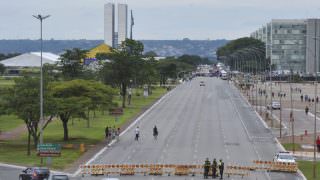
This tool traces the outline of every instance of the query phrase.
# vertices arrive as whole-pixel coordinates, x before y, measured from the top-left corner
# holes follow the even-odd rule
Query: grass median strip
[[[139,96],[133,95],[131,105],[124,109],[124,113],[116,122],[114,117],[109,115],[108,112],[103,113],[97,111],[94,118],[93,112],[90,113],[90,128],[87,127],[87,120],[78,118],[75,118],[69,121],[69,134],[70,138],[69,141],[63,141],[63,130],[61,121],[59,119],[55,119],[44,131],[44,143],[54,143],[67,145],[62,149],[62,156],[53,158],[52,168],[59,170],[62,170],[81,156],[79,149],[79,144],[84,143],[87,148],[92,148],[98,143],[105,139],[104,131],[106,126],[113,127],[120,127],[136,116],[158,99],[167,91],[163,88],[156,88],[150,96],[145,98],[141,95]],[[0,141],[0,162],[16,164],[20,165],[33,166],[40,165],[40,158],[36,157],[36,152],[34,148],[30,157],[26,156],[27,145],[27,134],[25,133],[20,139],[13,141]],[[120,98],[116,98],[116,101],[120,102]]]
[[[306,178],[311,180],[312,178],[313,180],[313,162],[311,161],[298,161],[298,165],[300,170],[302,171]],[[316,173],[316,179],[319,179],[320,177],[320,173],[319,168],[320,166],[320,162],[317,162],[316,168],[317,166]]]
[[[18,117],[14,115],[4,115],[0,116],[0,132],[4,132],[9,131],[13,129],[18,127],[19,126],[24,124],[24,122],[20,119],[16,118]]]

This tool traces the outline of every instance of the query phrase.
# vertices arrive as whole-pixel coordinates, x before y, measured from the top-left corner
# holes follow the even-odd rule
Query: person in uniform
[[[219,167],[220,179],[223,179],[224,163],[222,160],[223,159],[220,159],[218,167]]]
[[[208,179],[209,172],[210,168],[210,162],[208,158],[206,158],[204,166],[204,179]]]
[[[215,158],[212,163],[212,178],[214,178],[215,180],[217,173],[217,162]]]

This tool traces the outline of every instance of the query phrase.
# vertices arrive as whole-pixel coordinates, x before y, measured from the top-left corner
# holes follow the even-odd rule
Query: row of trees
[[[228,65],[234,70],[237,68],[237,64],[241,64],[242,70],[248,72],[251,70],[255,72],[267,70],[265,69],[269,67],[270,62],[269,60],[265,58],[265,44],[259,40],[253,38],[246,37],[242,38],[241,38],[231,41],[224,46],[218,49],[217,52],[218,60],[223,61]]]
[[[82,63],[86,56],[87,51],[76,48],[67,50],[61,56],[61,63],[58,65],[44,65],[44,111],[45,119],[40,120],[39,108],[40,110],[39,94],[40,80],[38,75],[34,76],[26,76],[15,79],[15,85],[6,89],[1,89],[0,102],[1,104],[0,113],[11,114],[15,114],[24,121],[28,130],[28,154],[30,154],[30,146],[32,141],[36,148],[39,140],[40,131],[45,129],[53,119],[57,118],[61,121],[64,132],[63,140],[69,141],[68,122],[73,117],[78,117],[87,120],[87,126],[90,127],[90,122],[89,115],[90,111],[105,111],[112,107],[117,106],[113,101],[115,95],[121,94],[122,100],[122,107],[125,108],[126,104],[127,89],[132,86],[141,87],[145,85],[149,87],[157,83],[165,84],[168,78],[177,79],[180,72],[189,72],[195,69],[197,65],[209,63],[208,59],[204,59],[197,56],[190,56],[186,55],[178,58],[170,57],[160,61],[156,61],[153,56],[142,55],[144,48],[142,42],[131,40],[126,40],[119,49],[113,49],[111,53],[101,53],[97,54],[98,63],[92,70]]]

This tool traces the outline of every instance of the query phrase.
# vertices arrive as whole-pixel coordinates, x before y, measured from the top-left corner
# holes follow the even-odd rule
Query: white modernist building
[[[268,23],[264,26],[251,34],[251,37],[258,39],[262,41],[266,44],[266,58],[270,58],[271,63],[275,65],[276,71],[293,71],[294,73],[298,73],[315,74],[315,71],[320,73],[320,19],[274,19]],[[317,63],[315,66],[315,62]]]
[[[125,41],[128,36],[128,5],[126,4],[117,4],[117,13],[116,12],[115,4],[113,3],[107,3],[109,4],[105,4],[104,11],[104,38],[105,38],[104,42],[109,46],[114,48],[118,48],[121,44],[124,40]],[[117,30],[115,25],[117,19]],[[117,14],[116,18],[115,14]]]

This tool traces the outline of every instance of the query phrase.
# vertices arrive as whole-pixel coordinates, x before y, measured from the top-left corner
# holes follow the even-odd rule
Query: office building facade
[[[291,71],[291,70],[295,73],[310,74],[314,74],[316,70],[318,73],[320,69],[319,51],[320,53],[319,39],[315,38],[319,36],[320,28],[320,19],[275,19],[268,23],[264,26],[258,30],[251,34],[251,37],[258,39],[264,42],[266,46],[266,58],[270,58],[271,62],[275,67],[275,70],[280,72],[283,71]],[[317,65],[315,70],[315,59],[316,59]]]
[[[109,4],[105,4],[104,13],[104,42],[109,46],[114,48],[118,48],[121,44],[122,42],[126,40],[128,33],[128,5],[126,4],[118,4],[117,7],[117,17],[115,16],[116,12],[115,9],[115,4],[113,3],[107,3]],[[115,25],[117,19],[117,30]]]
[[[108,46],[113,47],[115,46],[114,42],[115,30],[115,5],[112,3],[107,3],[109,4],[105,4],[104,9],[104,41]]]
[[[118,46],[120,46],[122,42],[126,40],[127,39],[128,31],[128,5],[126,4],[118,4]]]

